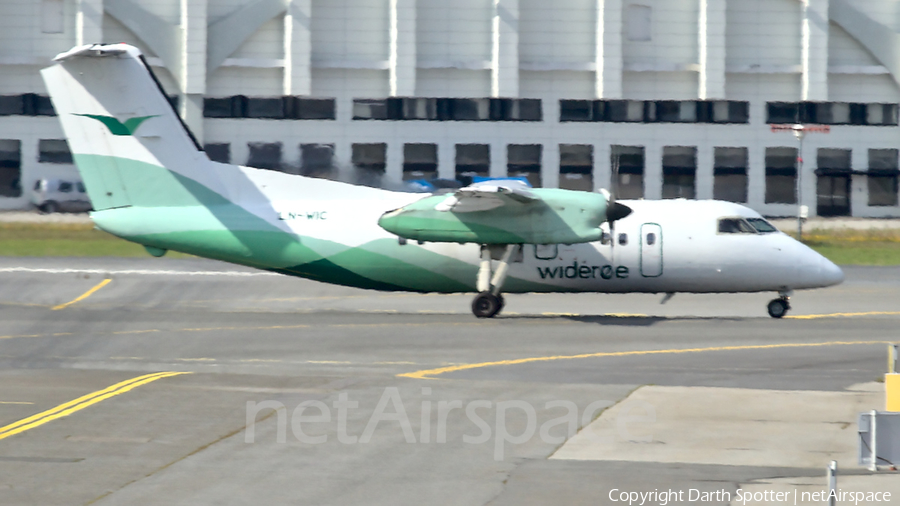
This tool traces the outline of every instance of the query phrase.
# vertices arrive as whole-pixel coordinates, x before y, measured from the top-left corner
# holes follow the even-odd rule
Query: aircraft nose
[[[839,284],[844,281],[844,275],[843,270],[825,257],[821,257],[820,275],[824,283],[824,286],[830,286]]]

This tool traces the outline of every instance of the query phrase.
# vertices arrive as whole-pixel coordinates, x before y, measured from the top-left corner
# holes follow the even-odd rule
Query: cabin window
[[[621,232],[618,236],[618,243],[623,246],[627,245],[628,241],[627,234]]]
[[[654,233],[648,233],[646,236],[646,243],[649,247],[650,246],[654,245],[656,241],[656,237]]]
[[[753,227],[757,232],[762,233],[768,233],[777,232],[777,229],[771,224],[764,219],[760,218],[748,218],[747,220]]]
[[[62,193],[68,193],[72,192],[73,187],[72,183],[68,182],[60,182],[58,190]]]
[[[751,226],[748,222],[741,218],[720,218],[718,224],[718,232],[724,234],[733,234],[746,233],[755,234],[757,230]]]
[[[86,191],[86,189],[83,183],[81,182],[77,182],[76,184],[76,188],[79,193],[85,193]]]

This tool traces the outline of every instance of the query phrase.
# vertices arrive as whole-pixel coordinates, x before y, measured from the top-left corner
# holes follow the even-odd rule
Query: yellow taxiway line
[[[185,374],[191,374],[188,372],[160,372],[137,377],[118,383],[106,388],[86,395],[0,428],[0,440],[23,432],[57,419],[65,417],[107,399],[127,392],[133,389],[160,379]]]
[[[627,351],[590,353],[574,355],[563,355],[535,357],[487,362],[454,365],[431,369],[399,374],[396,376],[417,379],[436,379],[435,376],[447,373],[480,368],[523,364],[527,363],[590,358],[674,354],[701,353],[705,352],[759,350],[786,348],[819,347],[834,346],[884,344],[889,344],[889,341],[829,341],[831,342],[807,343],[788,343],[761,345],[726,346],[718,347]]]
[[[89,297],[112,281],[111,279],[107,278],[102,281],[95,286],[84,293],[78,297],[66,303],[62,304],[52,307],[52,310],[60,310],[85,299]]]

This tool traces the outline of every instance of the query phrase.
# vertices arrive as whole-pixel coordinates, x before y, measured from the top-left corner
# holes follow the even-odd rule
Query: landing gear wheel
[[[472,311],[475,316],[479,318],[490,318],[499,313],[502,308],[502,299],[489,292],[480,292],[474,299],[472,303]]]
[[[768,313],[771,317],[776,318],[782,318],[790,310],[790,306],[787,299],[779,298],[780,299],[775,299],[769,302],[767,307]]]

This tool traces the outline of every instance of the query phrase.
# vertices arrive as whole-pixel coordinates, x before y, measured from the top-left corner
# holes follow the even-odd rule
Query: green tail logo
[[[88,117],[99,121],[105,125],[113,135],[120,136],[129,136],[134,134],[137,129],[145,120],[156,117],[157,115],[130,118],[123,123],[114,117],[88,114],[74,114],[78,116]]]

